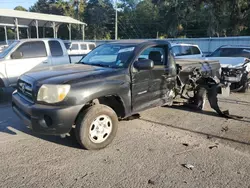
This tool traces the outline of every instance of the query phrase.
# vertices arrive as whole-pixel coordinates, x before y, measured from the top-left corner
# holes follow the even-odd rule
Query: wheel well
[[[5,85],[2,79],[0,77],[0,88],[5,87]]]
[[[100,105],[101,104],[106,105],[112,108],[116,113],[119,118],[121,118],[125,117],[125,111],[123,103],[120,97],[116,96],[112,96],[114,95],[110,96],[107,96],[101,97],[97,99],[93,100],[94,104],[98,103],[95,101],[98,101]]]
[[[125,109],[122,101],[120,97],[111,95],[113,96],[105,96],[94,99],[88,103],[81,109],[76,118],[75,122],[81,113],[90,107],[94,105],[102,104],[108,106],[113,109],[116,113],[119,119],[125,117]]]

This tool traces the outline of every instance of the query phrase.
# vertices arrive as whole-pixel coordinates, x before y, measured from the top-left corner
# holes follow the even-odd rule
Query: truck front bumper
[[[12,106],[13,110],[25,124],[35,132],[42,134],[53,135],[57,135],[69,133],[74,123],[77,116],[83,105],[77,106],[70,106],[64,107],[48,105],[34,104],[26,100],[21,96],[17,93],[13,93],[12,98]]]

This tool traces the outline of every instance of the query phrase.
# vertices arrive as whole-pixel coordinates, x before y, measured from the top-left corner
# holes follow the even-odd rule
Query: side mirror
[[[138,61],[137,60],[134,64],[134,67],[139,70],[150,70],[154,68],[154,62],[152,60],[148,59],[142,59]]]
[[[23,53],[18,51],[16,51],[12,53],[11,56],[12,59],[21,59],[23,57]]]

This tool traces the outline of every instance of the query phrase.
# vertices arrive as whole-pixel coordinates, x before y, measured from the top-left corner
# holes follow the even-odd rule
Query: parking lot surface
[[[250,115],[249,111],[250,101],[250,93],[236,93],[227,98],[220,98],[220,105],[225,109],[229,109],[231,114],[243,116],[243,119],[236,120],[221,118],[207,105],[205,111],[201,112],[193,111],[182,106],[165,107],[155,108],[141,113],[140,119],[120,122],[117,136],[110,146],[102,150],[96,151],[89,151],[81,149],[73,139],[50,136],[42,136],[34,133],[25,127],[12,111],[9,97],[3,100],[0,105],[0,187],[104,187],[137,187],[244,187],[250,187]]]

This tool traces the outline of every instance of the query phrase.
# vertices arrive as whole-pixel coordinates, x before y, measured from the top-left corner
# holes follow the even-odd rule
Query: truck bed
[[[188,80],[189,76],[193,74],[194,72],[198,73],[199,72],[204,77],[215,77],[220,78],[221,67],[219,61],[213,60],[195,59],[176,59],[176,63],[179,68],[180,66],[180,71],[179,73],[181,81],[184,83]]]

